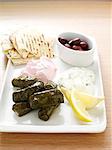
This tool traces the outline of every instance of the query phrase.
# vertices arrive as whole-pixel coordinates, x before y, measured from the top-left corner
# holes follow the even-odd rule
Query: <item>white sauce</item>
[[[84,92],[93,93],[94,89],[95,81],[95,75],[93,71],[86,68],[85,68],[74,67],[66,71],[62,74],[61,75],[58,79],[58,84],[59,84],[69,89],[71,89],[75,88],[79,90]]]

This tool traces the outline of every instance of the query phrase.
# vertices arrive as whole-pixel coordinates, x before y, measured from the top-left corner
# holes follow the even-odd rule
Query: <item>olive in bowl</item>
[[[63,32],[65,33],[61,33],[58,37],[56,41],[57,41],[57,49],[59,57],[65,62],[71,65],[76,66],[87,66],[91,64],[93,62],[95,49],[96,47],[95,41],[90,37],[83,34],[70,32]]]

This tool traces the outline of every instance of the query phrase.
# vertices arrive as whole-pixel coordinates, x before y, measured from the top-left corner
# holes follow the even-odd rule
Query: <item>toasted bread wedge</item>
[[[14,47],[10,40],[8,39],[10,38],[8,38],[4,39],[1,43],[1,46],[3,51],[9,50],[14,48]]]
[[[5,39],[4,38],[0,44],[0,47],[1,45],[3,51],[9,59],[11,59],[14,64],[17,65],[24,64],[26,63],[33,58],[34,59],[38,59],[42,56],[45,56],[50,58],[54,57],[53,45],[52,40],[45,38],[43,34],[38,32],[37,30],[28,28],[24,28],[17,30],[9,36],[8,34]]]
[[[12,34],[10,38],[15,48],[21,56],[23,58],[27,58],[29,53],[39,58],[40,57],[43,55],[49,57],[51,57],[53,52],[52,47],[51,49],[49,42],[45,40],[44,35],[38,32],[37,30],[36,30],[23,29],[19,30]]]

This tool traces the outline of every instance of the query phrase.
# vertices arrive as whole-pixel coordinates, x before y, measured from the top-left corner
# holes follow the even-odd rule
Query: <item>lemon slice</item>
[[[83,121],[87,122],[91,122],[92,120],[89,115],[85,108],[85,105],[78,99],[76,100],[74,93],[74,91],[72,91],[72,92],[64,87],[59,87],[59,89],[63,94],[68,101],[71,106],[73,110],[76,114],[77,118]]]
[[[73,89],[75,90],[72,90],[74,94],[74,96],[75,98],[80,100],[85,106],[86,109],[92,109],[93,108],[98,104],[104,100],[104,97],[96,97],[83,92],[78,91],[80,90]],[[68,101],[70,100],[71,91],[67,89],[64,87],[60,87],[60,90]]]
[[[92,122],[92,121],[91,117],[90,117],[88,112],[86,111],[85,106],[80,100],[75,98],[74,91],[72,91],[71,96],[69,100],[71,106],[73,110],[76,114],[77,117],[81,120],[87,122]]]
[[[59,88],[61,92],[62,92],[65,97],[69,102],[73,110],[76,114],[77,117],[81,120],[86,122],[90,122],[92,121],[91,117],[90,117],[88,112],[87,109],[89,109],[93,108],[98,104],[104,100],[104,98],[102,97],[95,97],[86,93],[82,92],[79,91],[75,89],[71,91],[72,90],[69,90],[64,87],[61,87]]]
[[[90,95],[86,93],[81,92],[77,90],[73,90],[74,95],[76,99],[78,99],[84,104],[86,109],[90,109],[93,108],[102,101],[104,100],[104,97],[97,97]]]

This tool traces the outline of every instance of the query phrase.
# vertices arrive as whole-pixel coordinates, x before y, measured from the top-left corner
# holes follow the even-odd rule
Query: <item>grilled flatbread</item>
[[[21,55],[14,49],[10,49],[12,50],[8,50],[4,52],[9,59],[11,60],[14,65],[26,64],[29,60],[34,59],[38,59],[36,57],[29,53],[27,58],[25,58],[25,59],[21,57]]]
[[[10,38],[8,38],[4,39],[1,43],[1,46],[3,51],[13,49],[14,47],[10,40],[8,39]]]
[[[0,47],[1,45],[3,51],[10,60],[16,65],[24,64],[26,63],[33,58],[34,59],[39,59],[41,56],[45,56],[50,58],[54,57],[53,46],[52,40],[45,38],[43,34],[38,32],[37,30],[26,28],[27,29],[23,28],[18,30],[17,30],[13,33],[12,34],[5,37],[0,44]]]
[[[29,58],[23,59],[24,58],[14,59],[15,58],[11,59],[12,63],[15,65],[20,65],[25,64],[33,58]],[[33,59],[35,59],[34,57]]]
[[[40,33],[36,30],[30,29],[31,30],[27,29],[22,29],[20,30],[19,30],[12,34],[10,38],[14,46],[17,51],[21,56],[23,58],[27,58],[29,54],[29,53],[36,57],[38,57],[38,58],[42,56],[43,55],[48,57],[52,57],[53,55],[53,51],[50,45],[50,43],[47,43],[49,42],[45,40],[44,35]]]

